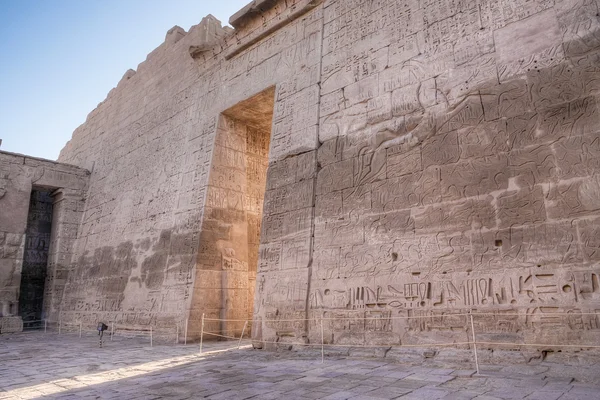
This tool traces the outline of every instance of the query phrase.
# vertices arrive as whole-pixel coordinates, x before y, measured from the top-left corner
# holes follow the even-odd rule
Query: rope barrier
[[[152,332],[152,329],[131,329],[123,327],[115,327],[115,331],[120,330],[121,332],[134,333],[148,333]]]
[[[439,347],[458,346],[474,344],[471,342],[440,343],[424,344],[418,344],[410,345],[412,344],[399,345],[395,344],[375,345],[366,345],[338,344],[304,343],[291,343],[271,341],[261,340],[254,340],[249,338],[245,341],[259,342],[265,344],[291,345],[311,347],[338,347],[357,348],[355,347],[366,348],[414,348]],[[215,334],[211,334],[215,336],[222,336]],[[239,338],[231,338],[236,340]]]
[[[236,337],[227,336],[211,332],[204,332],[205,335],[209,335],[219,337],[235,340],[236,340],[240,339]]]
[[[402,344],[369,345],[351,344],[324,344],[325,347],[341,347],[354,348],[358,347],[363,348],[415,348],[440,347],[458,346],[485,345],[525,346],[540,347],[562,347],[585,348],[600,348],[600,346],[592,345],[569,345],[547,344],[536,344],[497,342],[468,341],[466,342],[444,343]],[[268,344],[291,345],[313,347],[322,347],[321,343],[290,343],[261,340],[254,340],[249,338],[245,341],[253,341]],[[227,337],[233,339],[237,340],[239,338]],[[211,334],[215,336],[220,336],[216,334]]]
[[[514,316],[521,317],[525,316],[530,319],[536,319],[551,316],[564,316],[571,317],[579,315],[598,315],[594,313],[556,313],[528,315],[521,313],[473,313],[471,309],[468,313],[459,313],[446,315],[450,317],[468,317],[470,324],[471,340],[464,342],[442,343],[396,344],[373,345],[359,344],[325,344],[323,321],[348,320],[357,319],[348,317],[332,318],[328,317],[320,318],[316,317],[312,318],[268,320],[263,320],[259,322],[292,322],[303,321],[320,322],[321,343],[288,343],[276,341],[256,340],[262,344],[285,345],[294,345],[304,347],[321,348],[321,363],[324,363],[325,353],[325,348],[432,348],[467,346],[472,349],[477,376],[480,372],[477,345],[488,346],[532,347],[537,348],[541,347],[560,348],[582,348],[595,349],[600,347],[595,345],[560,345],[556,344],[487,342],[477,340],[474,318],[480,316]],[[207,318],[202,314],[202,328],[200,332],[201,353],[204,334],[215,337],[238,341],[238,349],[241,345],[245,329],[249,320],[234,320]],[[244,328],[239,338],[212,332],[204,332],[204,321],[233,322],[244,322]],[[389,320],[431,319],[445,316],[424,315],[420,316],[405,316],[385,318]],[[360,318],[365,321],[381,321],[382,318],[368,318]]]
[[[577,344],[573,345],[565,344],[547,344],[525,343],[519,343],[497,342],[479,342],[478,340],[477,344],[489,345],[508,346],[517,346],[546,347],[554,347],[577,348],[600,348],[600,345],[593,345]]]
[[[437,318],[463,316],[467,317],[471,315],[475,316],[525,316],[529,318],[536,317],[561,316],[572,316],[593,315],[600,316],[598,313],[556,313],[534,314],[530,315],[514,313],[475,313],[454,313],[442,315],[403,316],[390,317],[384,318],[390,320],[423,319]],[[328,317],[320,318],[315,318],[283,319],[264,319],[256,322],[289,322],[326,320],[355,320],[357,317],[346,317],[332,318]],[[205,318],[204,321],[223,322],[245,322],[249,320],[235,319],[227,319]],[[360,320],[370,320],[381,321],[383,318],[365,317]],[[344,312],[359,312],[359,310],[344,310]],[[369,311],[367,310],[360,310],[360,312]],[[248,321],[251,323],[254,321]]]
[[[582,313],[558,313],[552,312],[543,314],[539,313],[529,315],[514,313],[498,313],[478,312],[474,312],[473,315],[478,317],[479,315],[483,316],[487,315],[488,316],[522,316],[533,317],[540,316],[538,317],[557,316],[559,315],[564,316],[572,316],[591,315],[600,316],[600,313],[594,313],[590,312]]]
[[[324,318],[320,318],[315,318],[289,319],[264,319],[256,322],[294,322],[301,321],[340,320],[355,320],[357,317]],[[389,317],[385,318],[391,320],[398,319],[400,320],[405,319],[418,319],[431,318],[436,316],[409,316]],[[211,319],[205,318],[205,321],[224,322],[243,322],[246,320],[238,320],[216,319]],[[372,320],[381,321],[383,318],[375,318],[367,317],[365,318],[359,318],[362,320]],[[461,313],[459,314],[449,314],[444,316],[468,316],[468,313]]]
[[[187,333],[200,333],[200,351],[202,354],[202,343],[205,335],[212,337],[238,341],[238,349],[243,342],[258,342],[263,344],[284,345],[291,345],[312,348],[321,347],[321,361],[324,362],[325,348],[364,348],[368,349],[387,348],[434,348],[468,346],[472,348],[476,365],[478,370],[477,346],[496,346],[500,347],[537,348],[545,347],[556,348],[600,349],[600,345],[573,344],[531,343],[520,343],[477,341],[475,334],[477,329],[473,319],[482,316],[509,317],[507,316],[524,317],[534,321],[540,318],[555,317],[559,316],[574,317],[589,315],[598,316],[595,312],[575,313],[565,312],[528,315],[524,313],[481,312],[461,313],[442,315],[401,316],[385,318],[384,320],[400,320],[425,319],[451,317],[461,317],[470,318],[470,322],[465,319],[465,326],[473,340],[448,343],[391,344],[368,345],[364,344],[325,344],[323,321],[337,321],[354,320],[358,317],[322,317],[287,319],[271,319],[256,321],[261,323],[312,322],[320,325],[321,343],[288,343],[279,341],[259,340],[254,340],[250,338],[244,338],[244,333],[248,332],[254,321],[239,319],[222,319],[202,317],[202,325],[200,330],[190,330],[187,319],[184,324],[184,342],[187,343]],[[226,335],[219,332],[208,332],[204,330],[205,321],[214,322],[245,322],[240,337]],[[111,337],[118,331],[125,333],[149,335],[151,347],[154,334],[163,335],[173,335],[171,331],[155,331],[153,327],[146,329],[132,329],[122,326],[116,326],[112,323]],[[81,338],[82,322],[74,323],[66,323],[61,321],[41,320],[25,321],[24,324],[31,324],[35,322],[44,322],[44,326],[51,324],[58,324],[60,334],[60,327],[79,327]],[[364,317],[359,317],[361,321],[382,321],[384,318]],[[351,310],[355,312],[364,312],[370,310]],[[179,337],[179,325],[177,325],[177,337]],[[25,330],[31,330],[33,327],[24,327]]]
[[[80,325],[79,323],[75,324],[76,323],[63,323],[65,322],[61,323],[61,324],[63,327],[68,326],[75,326],[79,327]]]

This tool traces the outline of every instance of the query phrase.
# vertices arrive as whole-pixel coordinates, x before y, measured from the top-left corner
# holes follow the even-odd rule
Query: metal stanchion
[[[204,312],[202,315],[201,326],[201,330],[200,347],[200,354],[202,354],[203,339],[204,321]]]
[[[44,319],[44,333],[47,333],[47,321],[48,320]]]
[[[245,323],[240,337],[238,345],[238,350],[241,346],[241,344],[243,337],[243,336],[245,332],[246,326],[247,328],[248,321],[245,321]]]
[[[321,318],[321,343],[322,341],[321,350],[322,359],[321,362],[323,365],[324,361],[324,335],[323,322],[323,318]]]
[[[103,337],[104,331],[105,331],[109,328],[108,327],[105,323],[101,322],[99,322],[97,326],[97,328],[99,336],[99,347],[102,348]]]
[[[188,325],[188,321],[187,317],[185,321],[184,340],[184,345],[187,345],[187,337]]]
[[[111,331],[110,338],[111,342],[113,340],[114,332],[114,322],[112,322],[111,325]]]
[[[177,325],[176,328],[176,340],[175,344],[178,344],[179,332],[179,325]]]
[[[80,320],[79,327],[79,338],[83,337],[82,336],[82,323]]]
[[[61,321],[59,318],[58,334],[60,335],[61,333]]]
[[[152,348],[153,346],[153,331],[151,326],[150,328],[150,344]]]
[[[473,348],[475,361],[476,365],[476,371],[479,376],[480,371],[479,368],[477,351],[476,340],[475,332],[474,328],[473,315],[471,310],[469,313],[470,314],[470,318],[472,333]]]

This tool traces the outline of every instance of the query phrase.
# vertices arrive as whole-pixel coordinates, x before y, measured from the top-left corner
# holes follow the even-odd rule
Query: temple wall
[[[489,313],[475,319],[479,340],[518,343],[596,343],[600,326],[599,248],[600,170],[600,120],[598,112],[600,26],[596,1],[437,1],[403,2],[329,1],[325,7],[318,160],[320,168],[316,186],[314,247],[309,301],[312,341],[320,341],[319,318],[342,318],[324,323],[326,341],[341,344],[407,344],[468,341],[469,312]]]
[[[59,160],[89,168],[92,172],[89,191],[74,252],[73,272],[67,281],[61,306],[61,314],[64,321],[95,325],[100,321],[130,328],[160,327],[175,330],[176,325],[184,320],[191,293],[202,213],[201,205],[204,200],[211,144],[207,137],[213,134],[212,127],[201,124],[202,112],[197,106],[201,93],[197,68],[188,51],[191,43],[180,40],[184,37],[182,28],[175,27],[168,32],[164,43],[152,52],[136,71],[129,70],[104,102],[88,115],[87,122],[75,131],[72,139],[61,152]],[[187,35],[186,40],[193,42],[203,33],[198,31]]]
[[[43,297],[43,310],[30,310],[24,313],[37,319],[41,317],[51,319],[58,316],[52,313],[56,295],[62,296],[62,284],[69,272],[73,243],[75,239],[89,174],[88,171],[72,166],[11,153],[0,151],[0,328],[2,332],[22,329],[21,313],[25,310],[19,307],[24,261],[33,269],[24,272],[46,281],[37,282],[38,288],[45,288],[39,294],[30,294],[35,297]],[[35,195],[35,205],[30,213],[30,200],[34,190],[49,192],[51,196],[43,196],[43,202],[38,202],[40,196]],[[48,230],[49,209],[53,208],[52,231]],[[64,200],[63,193],[69,193],[70,204],[56,205]],[[26,231],[29,219],[29,238],[26,242]],[[41,262],[43,257],[47,257],[47,261]]]
[[[211,224],[219,214],[232,216],[246,199],[236,190],[214,184],[219,165],[235,161],[235,150],[220,144],[224,112],[274,86],[273,115],[256,280],[253,338],[286,342],[320,341],[320,319],[341,318],[324,324],[326,341],[342,344],[378,343],[407,344],[444,340],[464,343],[467,333],[467,312],[486,312],[475,324],[486,337],[515,342],[538,340],[598,340],[600,255],[600,123],[597,104],[600,85],[600,27],[597,2],[590,0],[369,1],[331,0],[326,1],[255,1],[231,19],[236,31],[223,29],[210,17],[187,33],[175,27],[136,72],[130,71],[74,135],[59,159],[93,171],[80,230],[74,249],[76,256],[61,305],[63,318],[93,322],[100,318],[131,325],[169,327],[188,319],[195,333],[202,315],[214,319],[241,314],[227,311],[221,285],[230,247],[213,245],[216,231],[226,243],[239,231],[234,223]],[[298,318],[308,321],[276,322]]]
[[[265,113],[265,121],[242,120],[243,113],[239,111],[229,112],[220,118],[214,150],[215,154],[207,195],[207,202],[200,240],[202,244],[198,257],[197,287],[194,300],[206,316],[232,320],[207,323],[204,327],[210,332],[221,332],[227,336],[239,335],[244,328],[244,320],[252,320],[254,293],[259,253],[260,235],[268,156],[271,121],[273,105],[273,90],[267,92],[267,106],[271,108],[271,114]],[[191,329],[200,330],[201,319],[192,318]]]

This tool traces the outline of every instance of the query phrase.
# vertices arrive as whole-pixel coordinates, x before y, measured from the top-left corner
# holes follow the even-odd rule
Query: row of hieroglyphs
[[[281,311],[267,312],[265,316],[265,325],[279,333],[286,332],[302,332],[308,321],[309,329],[318,332],[322,323],[325,329],[335,335],[353,335],[369,332],[390,334],[383,343],[389,345],[406,331],[425,332],[466,332],[470,323],[469,309],[460,310],[406,310],[399,313],[389,310],[365,310],[357,312],[334,310],[319,311],[314,309],[307,319],[302,312]],[[520,310],[505,309],[473,314],[475,330],[479,333],[491,333],[498,334],[523,332],[523,327],[538,329],[542,332],[546,329],[581,331],[600,330],[600,308],[579,308],[531,307]]]
[[[60,313],[60,321],[47,321],[51,323],[71,324],[72,326],[81,322],[84,326],[95,326],[99,321],[103,321],[109,324],[113,324],[118,327],[118,325],[123,325],[129,328],[153,326],[156,327],[172,328],[174,334],[176,327],[174,323],[176,321],[175,314],[171,313],[141,312],[93,312],[68,311]],[[169,321],[163,324],[162,321]]]
[[[431,316],[432,322],[437,317],[454,318],[450,325],[439,325],[441,329],[451,329],[454,323],[462,329],[465,325],[464,313],[473,310],[500,316],[504,322],[492,326],[501,331],[509,326],[517,330],[522,324],[557,323],[569,319],[571,328],[600,329],[600,318],[594,314],[600,309],[600,274],[596,271],[550,271],[537,268],[523,273],[506,271],[495,274],[459,274],[422,279],[417,276],[405,275],[404,280],[392,279],[378,279],[379,284],[365,284],[359,281],[334,279],[314,282],[309,297],[310,315],[338,319],[332,326],[341,324],[349,330],[353,325],[371,327],[366,330],[391,330],[393,325],[391,321],[400,317]],[[255,313],[266,307],[265,317],[269,326],[276,330],[301,329],[307,316],[303,312],[307,288],[301,279],[282,279],[267,283],[264,276],[259,276],[257,290],[265,293],[259,304],[255,304]],[[423,325],[417,318],[404,323],[416,329]]]
[[[169,274],[176,269],[179,284],[198,288],[210,281],[213,292],[197,291],[198,307],[210,295],[220,302],[217,288],[223,276],[243,276],[236,271],[253,268],[254,260],[226,246],[219,252],[205,234],[212,232],[231,239],[222,226],[245,210],[265,213],[261,223],[252,214],[247,232],[253,244],[260,226],[262,233],[258,266],[256,310],[261,318],[285,318],[286,312],[301,315],[307,309],[378,313],[383,317],[407,310],[426,311],[478,307],[526,307],[555,302],[573,307],[595,297],[594,275],[584,280],[585,270],[594,274],[600,255],[597,239],[598,144],[597,75],[591,53],[597,2],[590,0],[423,1],[341,0],[316,1],[317,8],[283,26],[287,9],[308,1],[269,2],[274,8],[250,16],[247,24],[190,63],[187,38],[161,47],[90,119],[63,153],[63,159],[81,164],[96,161],[86,212],[79,239],[81,254],[129,240],[134,234],[157,237],[159,230],[168,230],[180,220],[189,221],[181,232],[195,232],[179,252],[166,249],[134,257],[142,266],[104,256],[98,262],[77,264],[66,296],[83,300],[85,287],[99,287],[98,298],[137,297],[136,311],[162,312],[160,307],[148,304],[159,290],[169,290]],[[218,113],[275,85],[274,119],[264,207],[258,190],[240,191],[236,181],[246,173],[263,182],[259,161],[245,163],[232,138],[215,138]],[[193,276],[195,259],[213,273]],[[240,48],[275,26],[268,36],[244,50]],[[127,304],[87,305],[82,308],[120,307],[129,312]],[[548,281],[557,293],[543,293],[542,282]],[[215,168],[213,160],[220,160],[233,168]],[[572,280],[562,271],[575,270]],[[179,253],[175,266],[168,261]]]
[[[402,312],[367,310],[360,312],[349,312],[335,311],[313,312],[308,320],[310,328],[318,331],[322,319],[325,329],[336,334],[359,334],[365,332],[390,333],[384,344],[393,344],[393,340],[405,332],[466,332],[469,328],[470,322],[469,309],[451,311],[431,310],[406,310]],[[497,310],[486,312],[473,313],[474,327],[478,333],[502,334],[507,333],[523,333],[525,328],[531,328],[535,331],[548,333],[548,329],[554,329],[553,333],[568,331],[593,331],[600,330],[600,308],[568,308],[546,307],[532,307],[520,310]],[[269,327],[278,330],[301,330],[304,320],[293,321],[293,313],[267,313]]]
[[[387,283],[372,285],[359,285],[341,289],[349,283],[332,280],[324,284],[324,289],[315,289],[310,295],[310,307],[314,309],[407,309],[430,308],[460,308],[515,305],[527,307],[533,305],[550,305],[567,306],[581,304],[593,305],[600,302],[600,284],[598,272],[580,271],[564,271],[558,272],[541,269],[523,273],[506,271],[493,275],[480,274],[472,275],[455,273],[452,277],[433,279],[421,279],[417,276],[406,275],[404,279],[397,277]],[[462,275],[463,279],[457,279]]]
[[[137,311],[141,312],[158,313],[177,313],[183,311],[183,306],[180,300],[187,297],[189,289],[182,285],[165,288],[163,291],[151,291],[148,296],[142,304],[135,308],[129,309],[124,309],[123,305],[124,296],[121,294],[111,297],[102,296],[76,299],[74,298],[69,298],[65,301],[63,309],[75,312],[116,312],[121,311],[133,312]]]

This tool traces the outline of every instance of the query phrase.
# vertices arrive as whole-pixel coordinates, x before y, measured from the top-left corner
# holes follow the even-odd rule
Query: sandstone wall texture
[[[67,274],[71,265],[72,246],[77,234],[77,230],[82,211],[89,173],[81,168],[26,156],[0,151],[0,332],[21,331],[23,320],[38,320],[42,318],[57,318]]]
[[[60,307],[62,319],[94,323],[100,319],[136,326],[174,327],[188,321],[188,336],[198,335],[202,313],[208,318],[246,319],[253,306],[253,337],[258,340],[286,342],[321,342],[320,319],[328,344],[405,344],[467,340],[468,311],[488,313],[475,321],[482,338],[520,343],[545,340],[598,342],[600,323],[600,118],[597,105],[600,88],[600,20],[597,0],[423,0],[419,1],[293,0],[256,0],[231,18],[235,30],[224,28],[210,15],[187,33],[177,26],[168,32],[166,39],[135,71],[130,70],[63,149],[59,160],[92,171],[72,264]],[[207,330],[238,333],[241,325],[210,321]]]

